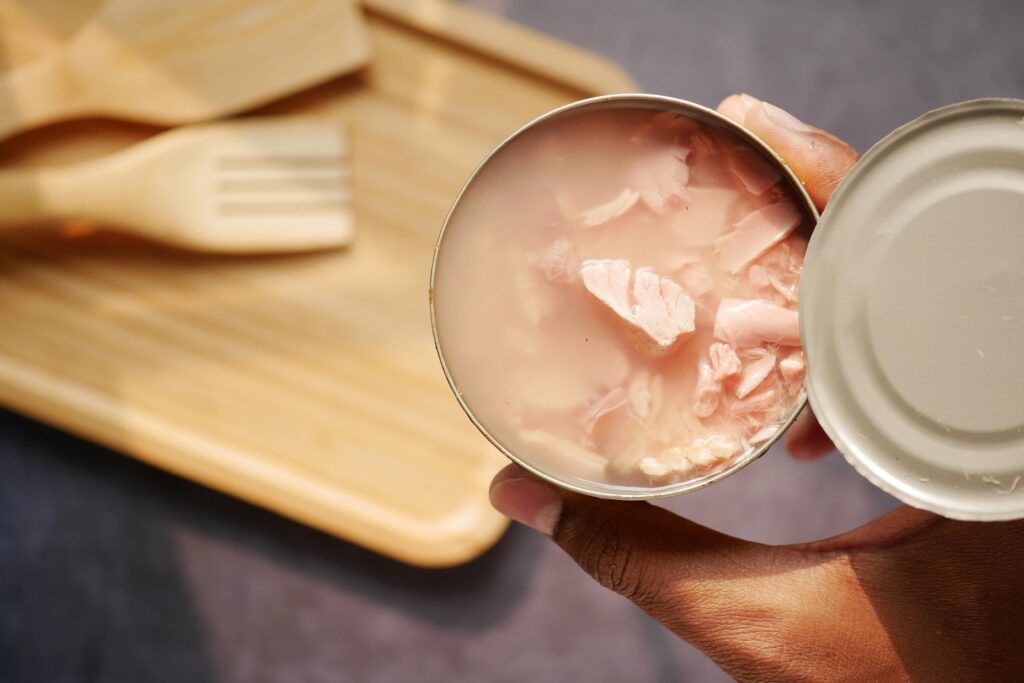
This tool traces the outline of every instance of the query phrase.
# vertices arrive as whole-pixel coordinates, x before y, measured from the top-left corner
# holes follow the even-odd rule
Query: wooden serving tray
[[[475,430],[451,396],[436,358],[429,326],[427,284],[433,245],[447,208],[467,175],[491,147],[530,118],[568,101],[599,93],[632,90],[633,83],[618,67],[591,54],[462,6],[438,2],[365,1],[374,53],[370,68],[260,110],[260,114],[325,116],[342,121],[350,130],[358,236],[353,247],[338,252],[272,257],[233,258],[186,253],[74,226],[29,226],[0,233],[0,403],[169,470],[398,559],[425,567],[465,562],[491,546],[507,525],[487,503],[487,482],[504,461]],[[0,146],[0,164],[34,164],[84,158],[118,149],[154,133],[154,129],[108,122],[80,122],[25,135]]]

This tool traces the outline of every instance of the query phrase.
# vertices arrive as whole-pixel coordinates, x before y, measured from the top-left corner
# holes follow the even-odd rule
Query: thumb
[[[787,112],[766,102],[759,102],[747,109],[743,122],[744,126],[759,137],[783,157],[802,182],[819,210],[823,208],[834,190],[860,157],[850,146],[829,133],[805,124]]]
[[[561,491],[512,464],[496,476],[491,488],[492,505],[502,513],[549,536],[600,584],[626,597],[678,635],[710,653],[735,648],[737,639],[748,638],[753,631],[772,628],[770,615],[785,615],[800,597],[802,585],[807,585],[805,570],[815,571],[806,554],[790,548],[767,546],[738,539],[707,528],[646,503],[604,500]]]
[[[829,133],[807,125],[782,109],[745,94],[727,96],[718,106],[718,111],[746,127],[781,155],[801,180],[819,210],[823,209],[833,191],[856,162],[859,156],[850,146]]]

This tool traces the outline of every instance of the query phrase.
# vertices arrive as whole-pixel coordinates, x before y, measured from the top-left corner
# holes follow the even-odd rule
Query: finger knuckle
[[[583,569],[601,585],[632,600],[643,607],[652,602],[652,598],[657,592],[649,573],[645,571],[643,560],[635,535],[615,519],[603,519],[581,531],[577,539],[577,560]]]
[[[610,589],[622,593],[632,593],[637,583],[634,567],[631,562],[632,545],[630,540],[615,523],[604,521],[588,534],[583,546],[582,555],[587,565],[585,569],[600,583]]]

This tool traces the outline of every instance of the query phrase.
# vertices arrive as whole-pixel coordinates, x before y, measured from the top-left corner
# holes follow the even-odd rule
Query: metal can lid
[[[962,520],[1024,519],[1024,100],[989,99],[966,102],[932,111],[888,135],[861,159],[832,197],[810,241],[801,282],[801,330],[808,359],[808,394],[819,421],[849,462],[869,480],[910,505]]]

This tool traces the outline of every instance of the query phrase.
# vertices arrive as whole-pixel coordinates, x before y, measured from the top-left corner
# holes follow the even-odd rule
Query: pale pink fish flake
[[[677,133],[695,131],[698,125],[691,119],[669,111],[656,112],[652,117],[651,122],[654,127],[660,128]]]
[[[711,157],[715,155],[717,151],[714,143],[705,131],[699,131],[691,135],[689,141],[695,152],[699,155]]]
[[[778,406],[779,402],[778,393],[775,388],[767,388],[757,393],[749,395],[745,399],[739,400],[733,403],[730,408],[730,414],[733,418],[737,418],[745,416],[765,413]]]
[[[642,473],[655,479],[659,479],[665,477],[671,473],[672,469],[670,465],[654,457],[645,457],[640,460],[638,467]]]
[[[742,365],[740,360],[734,349],[730,344],[721,342],[713,342],[709,348],[709,354],[711,365],[714,371],[714,378],[719,381],[731,376],[738,374],[742,369]]]
[[[801,240],[795,240],[786,243],[782,246],[786,247],[788,266],[793,274],[798,276],[802,269],[807,248],[807,244]]]
[[[558,238],[534,262],[547,281],[557,283],[568,283],[574,280],[577,273],[570,242],[564,238]]]
[[[695,187],[688,189],[688,199],[686,205],[665,216],[666,226],[672,232],[673,242],[690,247],[702,247],[711,246],[730,226],[730,221],[735,206],[743,200],[743,194],[731,188]]]
[[[693,463],[687,457],[682,447],[676,446],[661,450],[656,459],[667,465],[673,475],[680,476],[689,476],[693,474],[695,468]]]
[[[605,415],[625,405],[628,399],[626,392],[620,387],[616,387],[596,401],[584,407],[583,414],[583,423],[588,434],[593,432],[595,426],[598,420]]]
[[[722,390],[721,382],[715,378],[715,372],[709,364],[701,362],[698,368],[698,374],[694,392],[693,407],[693,412],[697,417],[706,418],[713,414],[718,407],[721,398]]]
[[[635,166],[631,176],[631,184],[648,207],[657,214],[664,214],[670,206],[685,203],[689,197],[687,187],[689,180],[689,168],[686,161],[691,149],[678,145],[674,145],[664,148],[660,148],[648,154]]]
[[[714,288],[714,282],[711,274],[707,266],[702,263],[693,263],[683,266],[681,278],[688,292],[695,297],[700,298],[711,292]]]
[[[635,419],[643,423],[649,422],[660,411],[663,394],[663,383],[661,375],[652,376],[648,371],[644,370],[635,375],[629,382],[626,390],[629,413]]]
[[[780,430],[780,425],[775,424],[771,424],[763,427],[753,434],[749,439],[749,443],[756,445],[763,443],[771,439]]]
[[[737,398],[743,399],[760,386],[774,371],[777,360],[775,354],[759,348],[755,359],[743,367],[734,391]]]
[[[784,346],[800,346],[798,313],[773,302],[761,300],[725,299],[720,304],[716,314],[714,329],[715,338],[729,343],[738,348],[747,348],[760,346],[766,343]]]
[[[717,469],[724,465],[742,450],[742,445],[739,440],[731,436],[716,434],[706,438],[697,439],[690,445],[683,449],[683,454],[697,472],[705,473]]]
[[[783,201],[757,209],[735,224],[734,230],[715,240],[715,248],[721,264],[731,273],[737,274],[764,253],[790,235],[802,220],[801,214],[791,202]]]
[[[520,429],[518,435],[522,443],[544,455],[574,469],[581,476],[595,478],[602,477],[608,459],[599,453],[583,447],[572,441],[540,429]]]
[[[779,365],[780,373],[789,393],[794,395],[799,393],[804,385],[806,370],[806,358],[803,350],[795,350],[788,356],[780,361]]]
[[[753,264],[748,270],[748,279],[751,285],[757,289],[765,289],[771,286],[769,275],[766,267],[759,264]]]
[[[676,477],[683,476],[689,477],[706,472],[725,462],[731,456],[723,455],[725,442],[711,441],[707,439],[699,439],[685,447],[675,446],[662,450],[658,455],[645,458],[640,462],[640,470],[653,479],[663,479],[671,475]]]
[[[610,201],[582,212],[578,214],[578,219],[585,227],[594,227],[604,224],[625,214],[635,205],[640,197],[640,193],[626,187],[622,192]]]
[[[649,350],[659,353],[666,353],[679,341],[695,331],[695,306],[693,301],[679,285],[668,278],[661,277],[646,268],[637,269],[634,274],[627,259],[611,260],[591,260],[584,262],[580,272],[586,289],[642,335]]]
[[[796,301],[796,286],[788,286],[784,284],[780,278],[773,274],[769,273],[768,276],[769,283],[774,290],[787,302],[792,302]]]
[[[769,164],[762,156],[752,149],[745,147],[740,147],[733,150],[730,156],[730,171],[736,176],[751,195],[755,196],[761,196],[781,180],[781,175],[776,168]]]

